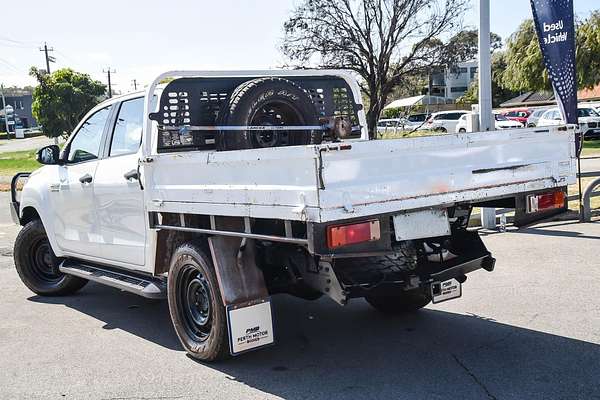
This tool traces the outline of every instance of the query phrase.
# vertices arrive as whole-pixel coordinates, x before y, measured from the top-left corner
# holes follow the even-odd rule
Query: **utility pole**
[[[138,91],[137,90],[137,81],[138,80],[134,79],[132,81],[134,88],[134,90]]]
[[[50,74],[50,62],[55,62],[55,59],[47,53],[54,51],[54,49],[52,48],[48,48],[47,44],[48,43],[44,42],[44,47],[39,49],[39,51],[41,51],[45,53],[46,68],[47,73]]]
[[[479,33],[478,37],[479,55],[479,67],[478,71],[479,81],[479,111],[480,131],[487,131],[494,130],[494,123],[492,122],[491,67],[490,40],[490,0],[479,0]]]
[[[116,70],[112,70],[112,72],[109,66],[107,69],[108,70],[103,70],[104,73],[107,73],[108,85],[108,97],[111,98],[112,96],[111,76],[111,72],[112,74],[116,73]]]
[[[2,106],[4,111],[5,127],[7,135],[7,139],[10,139],[10,134],[8,120],[8,116],[6,108],[6,104],[3,87],[3,84],[0,84],[0,95],[2,99]]]
[[[485,132],[495,129],[495,123],[492,113],[491,59],[490,48],[490,0],[479,0],[479,25],[478,46],[479,66],[478,70],[479,82],[479,131]],[[485,207],[481,209],[481,218],[482,226],[487,229],[496,229],[496,209]]]

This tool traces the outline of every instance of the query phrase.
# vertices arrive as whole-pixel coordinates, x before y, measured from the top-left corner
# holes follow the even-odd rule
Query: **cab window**
[[[110,147],[109,156],[115,156],[127,154],[131,154],[137,152],[141,142],[143,121],[143,113],[144,99],[142,97],[125,101],[121,103],[114,128]]]
[[[70,143],[67,159],[67,163],[78,163],[98,159],[100,152],[100,146],[106,123],[110,114],[110,106],[98,111],[88,118],[81,126]]]

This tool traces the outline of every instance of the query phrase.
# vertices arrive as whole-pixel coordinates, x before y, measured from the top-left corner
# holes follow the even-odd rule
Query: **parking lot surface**
[[[325,297],[312,303],[282,295],[273,297],[277,345],[215,364],[203,364],[186,357],[171,326],[166,302],[152,301],[91,283],[75,296],[43,299],[27,290],[18,279],[11,259],[12,243],[18,228],[10,224],[7,207],[8,196],[0,195],[0,399],[14,399],[368,399],[600,399],[600,223],[552,222],[504,233],[484,233],[484,241],[498,260],[494,273],[480,271],[470,274],[460,299],[428,307],[420,312],[398,317],[387,317],[373,310],[360,298],[342,308]]]

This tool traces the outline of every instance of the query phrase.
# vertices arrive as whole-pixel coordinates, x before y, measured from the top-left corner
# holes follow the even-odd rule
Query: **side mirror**
[[[37,152],[36,156],[36,160],[40,163],[46,165],[55,165],[60,163],[60,149],[58,145],[50,145],[42,148]]]

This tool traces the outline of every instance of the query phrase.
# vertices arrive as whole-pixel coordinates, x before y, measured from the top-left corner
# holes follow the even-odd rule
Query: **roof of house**
[[[578,100],[588,101],[595,100],[599,100],[600,98],[600,85],[598,85],[591,89],[583,89],[578,91]]]
[[[537,91],[539,92],[530,91],[518,96],[503,103],[500,106],[504,108],[529,106],[554,105],[556,101],[553,91]],[[578,91],[578,101],[585,101],[600,100],[600,84],[591,89],[583,89]]]
[[[553,92],[548,91],[544,91],[538,92],[531,91],[520,95],[501,104],[500,106],[504,108],[513,107],[518,107],[540,105],[550,105],[555,104],[555,97]]]
[[[384,109],[404,107],[410,107],[416,105],[423,105],[430,104],[428,105],[438,104],[442,104],[453,103],[452,99],[447,99],[443,97],[436,96],[422,95],[417,96],[409,97],[399,99],[391,102],[391,103],[384,107]]]

